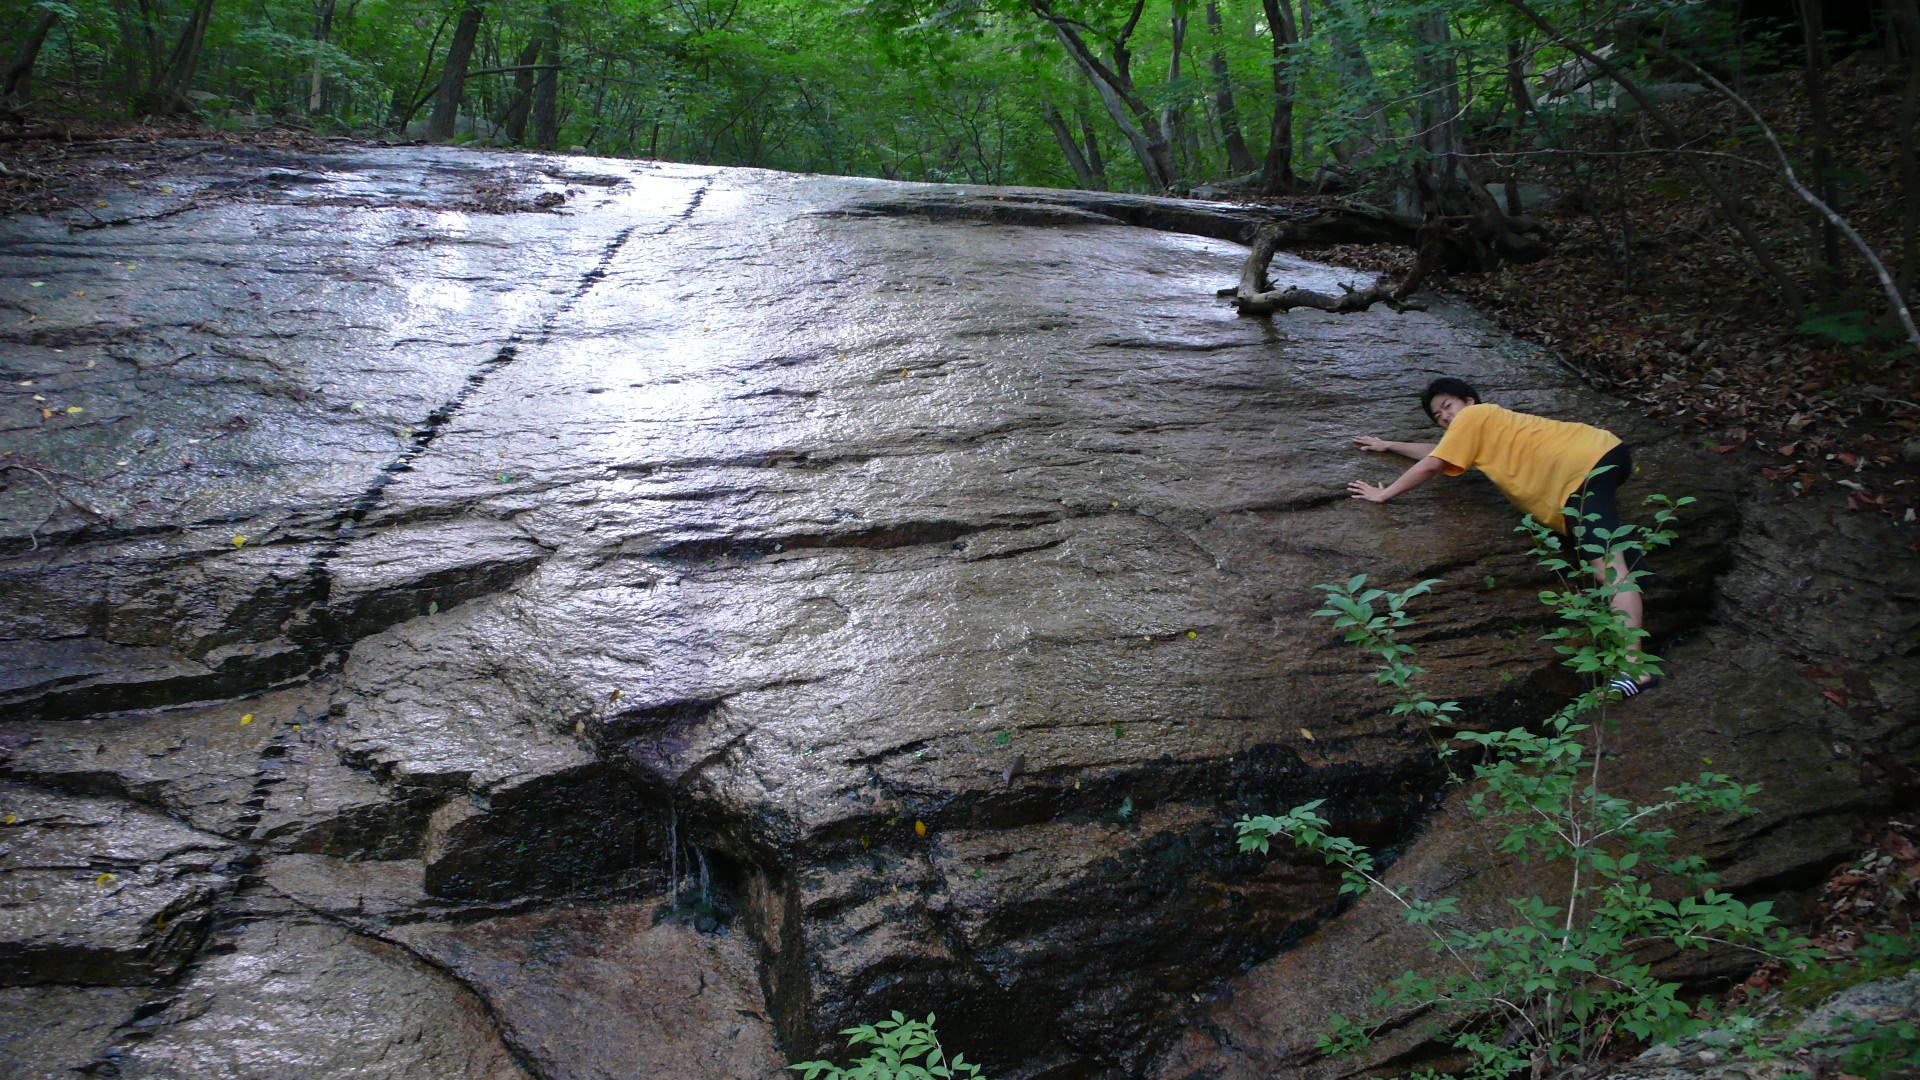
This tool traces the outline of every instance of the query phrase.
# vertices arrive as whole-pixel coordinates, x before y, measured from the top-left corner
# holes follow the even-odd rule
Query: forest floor
[[[1757,230],[1811,295],[1825,295],[1814,312],[1789,312],[1675,155],[1633,152],[1649,144],[1644,122],[1629,115],[1592,119],[1572,137],[1574,152],[1537,156],[1514,170],[1516,179],[1556,193],[1525,211],[1546,224],[1556,241],[1548,259],[1482,274],[1443,274],[1433,283],[1487,313],[1512,333],[1548,348],[1589,383],[1696,435],[1701,445],[1789,495],[1843,485],[1852,511],[1883,516],[1920,532],[1920,358],[1874,322],[1886,306],[1863,260],[1844,249],[1831,285],[1822,290],[1809,270],[1820,239],[1811,213],[1763,169],[1734,175]],[[167,140],[209,139],[316,153],[354,140],[280,128],[241,132],[215,131],[197,123],[66,120],[25,125],[0,122],[0,215],[89,207],[101,185],[162,181],[174,156],[164,149]],[[1858,56],[1836,66],[1829,77],[1826,132],[1843,177],[1839,207],[1896,271],[1903,206],[1893,130],[1903,77],[1890,66]],[[1672,109],[1693,145],[1771,161],[1744,118],[1715,95],[1699,94]],[[1803,142],[1813,119],[1798,76],[1779,76],[1748,87],[1753,102],[1785,138]],[[1396,275],[1411,267],[1412,251],[1377,245],[1340,245],[1297,252],[1322,261]],[[527,210],[500,192],[479,191],[472,210]]]
[[[1556,193],[1525,212],[1548,225],[1555,253],[1537,264],[1504,266],[1490,273],[1441,275],[1433,285],[1465,299],[1516,335],[1548,348],[1590,384],[1633,403],[1649,415],[1694,432],[1702,445],[1792,496],[1841,484],[1855,512],[1881,514],[1911,528],[1920,514],[1920,358],[1877,323],[1887,305],[1866,263],[1844,244],[1833,284],[1814,312],[1789,312],[1676,155],[1624,153],[1651,142],[1642,122],[1628,116],[1591,121],[1574,138],[1576,153],[1540,156],[1518,168],[1517,179]],[[1838,207],[1897,274],[1903,206],[1894,131],[1904,74],[1888,65],[1857,56],[1834,67],[1829,78],[1826,131],[1841,177]],[[1813,214],[1767,171],[1750,168],[1729,175],[1752,214],[1756,230],[1809,295],[1821,295],[1810,271],[1820,238]],[[1772,161],[1746,120],[1718,95],[1702,93],[1672,110],[1692,146]],[[1813,120],[1797,73],[1750,85],[1749,97],[1789,144],[1803,147]],[[1411,268],[1412,251],[1371,245],[1340,245],[1297,254],[1399,276]]]

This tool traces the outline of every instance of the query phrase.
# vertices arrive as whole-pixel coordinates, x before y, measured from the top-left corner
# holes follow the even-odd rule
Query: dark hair
[[[1464,400],[1471,399],[1476,403],[1481,400],[1479,393],[1472,385],[1460,379],[1452,377],[1442,377],[1434,380],[1426,387],[1421,399],[1422,407],[1431,420],[1435,420],[1432,404],[1434,398],[1441,395],[1448,395]]]

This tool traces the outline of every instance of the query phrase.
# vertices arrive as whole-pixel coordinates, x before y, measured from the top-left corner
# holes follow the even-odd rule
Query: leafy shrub
[[[790,1064],[788,1069],[801,1071],[806,1080],[985,1080],[978,1066],[964,1061],[961,1054],[947,1059],[934,1029],[935,1017],[931,1012],[924,1021],[909,1018],[895,1010],[887,1021],[845,1029],[840,1033],[849,1036],[849,1048],[872,1045],[874,1051],[847,1067],[836,1066],[830,1061],[820,1060]]]
[[[1627,627],[1610,605],[1614,594],[1639,587],[1640,570],[1612,580],[1587,564],[1606,549],[1628,554],[1671,543],[1675,503],[1655,495],[1656,525],[1644,531],[1625,526],[1607,535],[1576,526],[1578,555],[1557,535],[1527,519],[1542,565],[1559,576],[1560,587],[1541,594],[1563,623],[1544,637],[1592,686],[1534,728],[1456,733],[1439,747],[1443,757],[1474,749],[1466,806],[1498,833],[1500,850],[1545,869],[1532,880],[1552,883],[1545,894],[1510,897],[1502,924],[1480,928],[1461,920],[1456,899],[1420,900],[1383,883],[1368,850],[1332,831],[1316,800],[1280,815],[1243,817],[1236,825],[1240,850],[1266,852],[1277,835],[1341,868],[1343,894],[1380,890],[1402,906],[1408,922],[1425,930],[1442,961],[1432,973],[1408,971],[1376,994],[1376,1003],[1402,1013],[1432,1012],[1438,1037],[1469,1055],[1468,1077],[1493,1078],[1596,1060],[1627,1035],[1650,1041],[1676,1037],[1696,1026],[1676,984],[1657,977],[1647,957],[1655,946],[1733,946],[1798,962],[1811,955],[1807,942],[1784,933],[1767,902],[1749,904],[1716,890],[1702,858],[1670,851],[1673,831],[1658,822],[1683,806],[1744,815],[1755,788],[1711,771],[1665,789],[1665,799],[1639,804],[1602,788],[1603,749],[1614,674],[1657,674],[1659,661],[1641,648],[1644,631]],[[1430,725],[1460,711],[1457,702],[1434,702],[1411,685],[1422,670],[1398,635],[1414,622],[1405,605],[1437,582],[1423,581],[1399,593],[1368,587],[1364,575],[1325,589],[1328,604],[1315,615],[1332,619],[1350,643],[1381,658],[1374,680],[1396,694],[1392,712]],[[1372,1044],[1369,1026],[1335,1015],[1320,1047],[1337,1055],[1355,1054]]]

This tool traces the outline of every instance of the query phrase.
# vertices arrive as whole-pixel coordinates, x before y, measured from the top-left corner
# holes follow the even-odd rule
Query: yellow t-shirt
[[[1456,476],[1478,466],[1515,505],[1552,529],[1566,531],[1562,507],[1602,456],[1622,442],[1614,433],[1590,425],[1562,421],[1511,411],[1492,404],[1480,403],[1465,407],[1454,417],[1432,455],[1443,460],[1446,475]]]

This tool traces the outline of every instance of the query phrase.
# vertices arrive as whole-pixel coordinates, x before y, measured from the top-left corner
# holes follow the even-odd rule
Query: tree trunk
[[[442,70],[442,74],[435,96],[435,104],[425,134],[426,141],[443,142],[451,139],[454,133],[460,104],[464,94],[466,74],[484,11],[484,3],[469,0],[459,17]]]
[[[544,51],[543,60],[548,66],[538,74],[533,93],[531,116],[534,132],[534,145],[543,150],[555,150],[558,138],[557,88],[558,84],[561,25],[561,5],[549,3],[545,10]]]
[[[1458,133],[1461,114],[1457,67],[1451,52],[1451,37],[1445,13],[1429,10],[1413,20],[1416,38],[1414,64],[1420,97],[1414,112],[1418,146],[1424,152],[1414,166],[1416,212],[1423,217],[1469,215],[1475,212],[1475,200],[1467,189],[1462,144]]]
[[[1292,169],[1293,113],[1294,88],[1293,84],[1292,47],[1300,41],[1289,0],[1262,0],[1271,37],[1273,54],[1272,75],[1274,96],[1268,152],[1262,173],[1261,194],[1275,197],[1297,188],[1297,180]]]
[[[140,47],[146,30],[129,0],[115,0],[113,11],[117,39],[112,55],[117,74],[116,97],[132,108],[144,84],[142,74],[143,68],[150,69],[154,61],[154,49]]]
[[[1901,54],[1908,71],[1898,122],[1900,171],[1903,193],[1903,211],[1901,232],[1902,258],[1897,287],[1902,295],[1914,298],[1916,281],[1920,281],[1920,146],[1915,145],[1920,139],[1920,0],[1892,0],[1889,7],[1903,43]]]
[[[1095,181],[1094,190],[1107,190],[1109,185],[1103,157],[1100,150],[1097,130],[1090,113],[1083,106],[1076,109],[1083,138],[1084,149],[1091,174]]]
[[[1355,24],[1360,17],[1354,12],[1352,0],[1331,0],[1323,21],[1330,38],[1338,76],[1362,111],[1359,117],[1372,134],[1356,134],[1335,143],[1329,148],[1333,157],[1344,166],[1373,159],[1378,147],[1385,144],[1392,134],[1387,108],[1378,91],[1378,85]]]
[[[1182,68],[1189,17],[1177,5],[1169,18],[1170,44],[1167,81],[1169,86],[1177,86],[1182,76]],[[1171,148],[1178,151],[1188,151],[1186,126],[1183,111],[1177,101],[1170,96],[1160,115],[1160,121],[1169,138]],[[1193,169],[1197,163],[1194,155],[1188,152],[1183,162],[1176,166],[1183,175]]]
[[[140,111],[160,115],[169,115],[186,111],[186,93],[191,89],[215,0],[197,0],[179,39],[164,65],[158,71],[151,86],[139,104]]]
[[[43,10],[14,55],[7,68],[4,77],[4,86],[0,86],[0,100],[9,100],[26,96],[32,70],[47,36],[60,17],[56,11]]]
[[[1254,172],[1256,164],[1245,143],[1240,127],[1228,64],[1219,42],[1224,32],[1217,0],[1207,0],[1205,11],[1209,30],[1215,44],[1211,52],[1211,71],[1215,87],[1216,111],[1230,170],[1235,176]]]
[[[1075,177],[1079,187],[1086,190],[1099,190],[1095,185],[1095,177],[1084,155],[1059,111],[1051,102],[1043,102],[1043,114]]]
[[[403,89],[396,89],[390,111],[391,127],[403,132],[414,114],[425,99],[422,95],[432,68],[433,57],[438,47],[438,43],[447,26],[448,18],[444,16],[437,25],[425,55],[419,77],[410,95]]]
[[[1829,120],[1825,81],[1828,64],[1823,21],[1822,0],[1794,0],[1800,16],[1805,42],[1805,61],[1803,81],[1808,104],[1808,129],[1803,135],[1811,146],[1812,180],[1811,187],[1828,206],[1835,204],[1832,148],[1827,136]],[[1839,232],[1827,218],[1815,214],[1814,250],[1812,254],[1814,290],[1817,299],[1828,300],[1834,297],[1840,256]]]
[[[511,143],[518,144],[523,141],[531,110],[533,91],[538,73],[535,69],[544,46],[541,35],[537,32],[522,50],[517,62],[521,70],[514,72],[514,88],[508,103],[495,120],[496,126],[502,128]]]
[[[1509,150],[1517,161],[1523,145],[1523,130],[1528,119],[1537,119],[1535,105],[1526,83],[1525,70],[1525,52],[1518,37],[1509,39],[1506,48],[1506,87],[1514,108],[1513,118],[1509,126]],[[1518,176],[1510,169],[1506,191],[1505,212],[1512,217],[1524,213],[1524,207],[1519,195]]]
[[[1052,13],[1050,0],[1028,0],[1032,11],[1051,26],[1064,48],[1094,86],[1115,123],[1132,146],[1152,187],[1164,191],[1175,183],[1179,176],[1172,162],[1167,138],[1153,110],[1137,96],[1129,71],[1130,55],[1125,44],[1144,6],[1144,0],[1136,0],[1129,23],[1110,43],[1114,62],[1110,67],[1093,52],[1075,28],[1078,24]]]
[[[326,82],[322,69],[321,52],[330,40],[335,6],[334,0],[321,0],[314,40],[316,47],[310,70],[307,110],[309,114],[319,114],[325,110]]]

